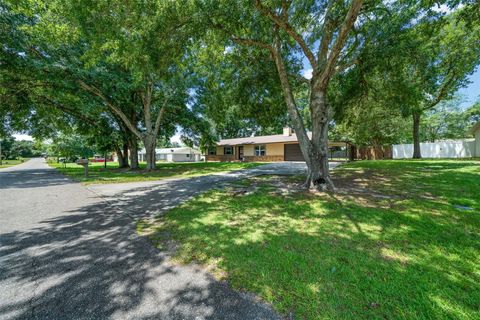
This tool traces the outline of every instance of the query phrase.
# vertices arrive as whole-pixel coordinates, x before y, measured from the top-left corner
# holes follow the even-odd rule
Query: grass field
[[[17,160],[2,160],[2,164],[0,164],[0,169],[3,168],[9,167],[23,163],[26,161],[28,161],[28,159],[19,159]]]
[[[85,179],[83,167],[74,163],[68,163],[65,168],[62,163],[49,162],[49,165],[56,168],[62,173],[76,180],[86,184],[105,183],[116,183],[155,180],[166,178],[179,178],[204,175],[214,173],[218,173],[241,169],[254,167],[259,165],[259,163],[222,163],[216,162],[176,163],[157,163],[157,169],[150,171],[145,170],[145,163],[140,163],[140,170],[119,169],[117,162],[108,162],[106,170],[103,163],[90,163],[89,168],[89,177]]]
[[[334,194],[315,194],[291,191],[301,183],[301,178],[267,176],[240,181],[223,190],[213,190],[173,210],[153,223],[139,222],[138,229],[141,234],[148,236],[160,247],[166,238],[176,240],[179,244],[175,259],[182,263],[197,261],[209,268],[217,276],[228,280],[235,289],[252,291],[271,304],[283,315],[293,314],[296,319],[480,319],[480,161],[419,161],[363,161],[345,165],[335,171],[333,175],[338,191]]]

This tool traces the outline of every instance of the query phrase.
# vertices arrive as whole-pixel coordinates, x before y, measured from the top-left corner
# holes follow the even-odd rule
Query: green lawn
[[[206,162],[188,163],[157,163],[157,169],[150,171],[145,170],[145,163],[140,163],[140,170],[119,169],[117,162],[111,162],[107,163],[107,169],[104,168],[104,163],[90,163],[89,168],[89,179],[84,178],[84,171],[83,167],[74,163],[68,163],[65,169],[62,163],[49,162],[50,166],[54,167],[62,173],[76,180],[86,184],[103,183],[113,183],[157,180],[167,178],[179,178],[204,175],[214,173],[218,173],[241,169],[254,167],[260,165],[260,163],[242,163],[238,162],[232,163]]]
[[[360,161],[338,168],[333,175],[339,191],[335,194],[288,193],[289,188],[297,186],[301,180],[296,177],[283,178],[267,176],[242,181],[223,190],[213,190],[173,210],[153,223],[139,222],[138,229],[141,234],[148,235],[156,245],[162,246],[164,239],[172,237],[180,244],[175,260],[185,263],[196,261],[203,264],[219,277],[227,279],[234,288],[253,292],[272,304],[283,315],[294,314],[296,319],[480,319],[480,161],[453,161],[446,160],[394,161]]]
[[[0,169],[3,168],[5,168],[17,165],[26,162],[24,161],[28,161],[28,159],[20,159],[16,160],[2,160],[2,164],[0,164]]]

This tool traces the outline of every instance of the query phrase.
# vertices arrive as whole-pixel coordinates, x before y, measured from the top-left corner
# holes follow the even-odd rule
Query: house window
[[[216,147],[211,147],[209,148],[208,149],[208,155],[216,155]]]
[[[227,147],[224,147],[224,155],[232,155],[233,153],[233,147],[229,146],[225,146]]]
[[[266,154],[266,146],[264,145],[256,145],[255,148],[255,156],[265,156]]]

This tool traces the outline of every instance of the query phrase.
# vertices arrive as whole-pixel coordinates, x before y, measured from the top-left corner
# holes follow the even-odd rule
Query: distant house
[[[182,147],[180,148],[167,148],[155,149],[156,157],[156,161],[177,162],[194,162],[201,161],[201,152],[192,148],[186,147]],[[145,149],[141,149],[138,154],[139,161],[146,161],[146,153]]]
[[[226,139],[220,140],[213,149],[212,147],[206,156],[206,161],[256,161],[263,162],[286,161],[305,161],[300,149],[296,135],[291,128],[287,127],[283,129],[283,134],[242,138]],[[346,142],[335,142],[329,141],[328,145],[332,152],[335,148],[338,154],[328,153],[335,157],[341,154],[343,158],[347,157],[347,151],[350,145]],[[311,137],[311,133],[307,134]]]

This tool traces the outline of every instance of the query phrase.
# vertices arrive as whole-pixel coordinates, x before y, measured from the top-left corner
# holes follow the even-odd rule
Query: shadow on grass
[[[213,191],[169,212],[157,231],[161,233],[167,230],[182,244],[177,257],[184,262],[195,261],[216,265],[220,275],[224,274],[235,287],[255,292],[274,304],[283,314],[293,313],[302,318],[339,318],[346,319],[369,318],[448,318],[471,319],[480,314],[480,279],[478,265],[480,246],[477,240],[480,235],[480,215],[458,211],[447,203],[423,200],[419,198],[390,200],[394,202],[394,208],[365,207],[353,201],[300,194],[285,198],[261,191],[245,196],[233,196],[227,192]],[[464,179],[471,179],[478,175],[466,173]],[[444,172],[438,172],[435,178],[441,180]],[[478,186],[471,192],[478,192]]]

